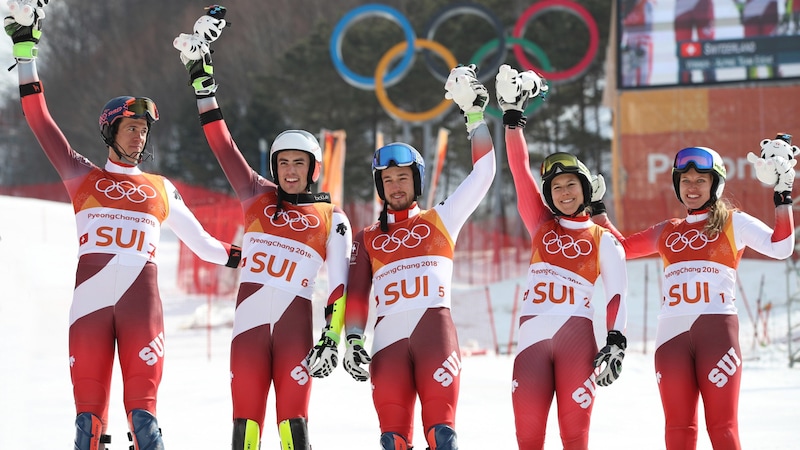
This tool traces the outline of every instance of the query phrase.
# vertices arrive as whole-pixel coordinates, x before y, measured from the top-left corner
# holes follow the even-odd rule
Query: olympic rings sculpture
[[[484,83],[492,79],[505,60],[508,48],[511,48],[522,70],[533,70],[549,81],[556,83],[571,81],[583,74],[597,54],[599,43],[599,34],[596,22],[584,7],[572,0],[543,0],[528,7],[514,25],[512,35],[507,38],[503,25],[495,14],[482,5],[467,3],[451,5],[441,9],[430,19],[423,34],[424,38],[417,38],[412,26],[406,17],[394,8],[379,4],[368,4],[353,9],[343,16],[334,28],[330,41],[329,50],[335,69],[347,84],[362,90],[374,90],[379,101],[386,111],[394,117],[411,122],[424,122],[434,119],[447,111],[453,103],[447,99],[428,110],[415,113],[402,110],[389,100],[386,89],[400,82],[411,69],[417,52],[424,49],[425,63],[432,75],[443,83],[448,75],[433,63],[434,53],[451,68],[458,65],[454,55],[445,47],[434,40],[437,29],[446,21],[458,15],[474,15],[488,22],[495,31],[496,37],[478,49],[468,63],[473,63],[482,68],[478,79]],[[544,51],[534,43],[524,38],[527,24],[551,10],[566,12],[576,16],[585,24],[589,33],[589,46],[583,57],[572,67],[559,71],[554,71]],[[381,58],[372,77],[359,74],[347,67],[342,58],[342,45],[345,33],[358,22],[369,17],[383,18],[395,23],[402,29],[406,41],[394,46]],[[539,107],[542,100],[538,98],[525,109],[526,115]],[[486,111],[490,116],[502,117],[502,113],[496,108],[488,107]],[[536,66],[527,57],[526,53],[533,55],[541,66]],[[399,58],[399,62],[389,71],[390,64]]]

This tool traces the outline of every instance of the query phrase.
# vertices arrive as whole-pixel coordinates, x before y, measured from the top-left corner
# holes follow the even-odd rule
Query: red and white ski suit
[[[413,420],[416,397],[420,397],[423,433],[435,425],[443,424],[455,429],[455,418],[460,382],[461,362],[456,330],[450,313],[454,248],[460,230],[489,190],[495,174],[495,154],[488,128],[482,123],[471,137],[473,170],[447,199],[429,210],[421,210],[416,203],[408,210],[388,211],[389,232],[382,232],[377,223],[359,232],[354,240],[348,284],[348,298],[345,318],[347,334],[363,334],[367,321],[370,302],[375,304],[377,318],[374,330],[370,369],[374,405],[377,412],[382,433],[393,432],[404,436],[409,443],[413,441]],[[375,297],[369,296],[373,286]]]
[[[245,219],[239,292],[237,296],[230,356],[233,419],[249,419],[257,422],[263,435],[267,398],[273,382],[276,399],[276,423],[293,418],[307,418],[312,380],[305,364],[305,358],[314,344],[312,306],[312,298],[319,270],[324,264],[327,270],[327,303],[330,312],[335,302],[344,300],[352,239],[352,231],[348,218],[338,206],[320,202],[296,204],[284,200],[276,218],[278,200],[277,186],[251,169],[236,145],[218,109],[216,99],[200,99],[198,105],[201,113],[217,116],[204,124],[203,129],[210,146],[241,203]]]
[[[531,173],[527,147],[521,128],[506,128],[506,142],[508,159],[518,197],[518,208],[522,219],[532,239],[532,255],[520,314],[518,346],[513,371],[512,396],[518,445],[523,450],[544,449],[547,420],[554,394],[556,399],[561,439],[565,449],[588,449],[590,420],[597,388],[593,362],[598,350],[593,324],[595,306],[593,300],[595,284],[602,277],[605,295],[606,329],[625,332],[627,317],[626,301],[627,291],[627,274],[622,247],[613,235],[590,221],[588,215],[574,218],[555,217],[543,201],[538,186]]]
[[[698,398],[702,395],[707,429],[713,448],[739,449],[738,408],[742,361],[739,343],[739,326],[735,301],[737,268],[745,248],[749,247],[767,256],[780,259],[790,257],[794,248],[794,229],[791,205],[781,205],[775,209],[775,230],[771,229],[759,220],[743,212],[732,211],[721,232],[713,238],[703,232],[708,216],[707,210],[691,213],[684,219],[671,219],[624,238],[612,225],[604,213],[592,219],[615,233],[622,243],[629,259],[660,254],[664,268],[662,282],[662,301],[656,337],[655,370],[665,416],[666,449],[692,449],[696,447],[698,431]]]
[[[140,408],[156,415],[157,392],[162,376],[165,347],[162,305],[157,284],[156,260],[162,225],[167,224],[193,252],[208,262],[236,267],[238,263],[238,249],[233,251],[230,244],[218,241],[206,232],[182,200],[176,188],[164,177],[143,172],[138,167],[121,165],[109,160],[102,169],[72,149],[48,111],[34,62],[18,64],[20,85],[29,93],[21,98],[23,112],[32,131],[65,185],[74,206],[79,244],[76,282],[70,312],[69,345],[69,361],[77,414],[88,412],[100,418],[106,430],[111,379],[116,344],[121,369],[126,413]]]

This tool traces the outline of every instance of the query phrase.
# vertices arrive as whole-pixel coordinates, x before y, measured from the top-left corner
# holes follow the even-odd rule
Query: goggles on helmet
[[[125,105],[125,109],[122,113],[122,117],[146,118],[153,122],[157,121],[159,117],[158,111],[155,104],[151,99],[144,97],[132,98],[128,99]]]
[[[692,167],[699,172],[707,172],[713,170],[715,165],[714,155],[705,149],[696,147],[691,147],[680,150],[676,155],[673,167],[677,171],[682,172],[687,170]]]
[[[541,166],[541,174],[542,178],[548,178],[560,172],[564,172],[568,169],[581,169],[581,163],[576,156],[566,153],[556,153],[548,156],[543,162]]]
[[[417,162],[417,156],[413,150],[405,145],[391,144],[381,148],[374,154],[372,166],[373,170],[383,170],[393,165],[400,167],[408,167]]]

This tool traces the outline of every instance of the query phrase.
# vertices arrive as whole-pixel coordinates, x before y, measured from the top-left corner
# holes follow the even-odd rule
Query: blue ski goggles
[[[673,168],[678,171],[682,172],[687,170],[692,167],[699,172],[707,172],[713,170],[715,163],[714,156],[704,148],[694,147],[689,147],[681,150],[677,153],[674,161]]]
[[[373,171],[386,169],[391,166],[406,167],[410,166],[415,163],[421,163],[419,153],[406,144],[398,143],[393,144],[389,144],[377,150],[373,157],[372,167]]]

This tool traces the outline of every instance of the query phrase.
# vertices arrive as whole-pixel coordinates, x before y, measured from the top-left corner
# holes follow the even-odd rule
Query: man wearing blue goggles
[[[445,88],[464,113],[472,145],[473,171],[446,200],[428,210],[422,210],[416,200],[424,193],[425,163],[421,154],[412,145],[396,142],[382,147],[373,154],[372,171],[376,189],[384,205],[378,222],[360,231],[354,238],[350,264],[345,321],[347,349],[342,365],[359,382],[371,378],[374,405],[380,422],[380,445],[383,450],[405,450],[426,445],[419,442],[414,447],[413,432],[415,401],[418,396],[422,406],[423,430],[427,447],[439,450],[457,450],[455,414],[460,382],[460,351],[455,327],[450,313],[453,260],[456,237],[491,186],[495,171],[495,158],[491,137],[482,116],[488,98],[485,88],[475,78],[475,67],[455,68]],[[365,346],[365,329],[371,303],[376,305],[376,321],[371,358]],[[442,361],[450,361],[452,370],[442,371]],[[369,371],[361,365],[370,363]]]

